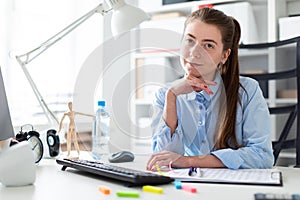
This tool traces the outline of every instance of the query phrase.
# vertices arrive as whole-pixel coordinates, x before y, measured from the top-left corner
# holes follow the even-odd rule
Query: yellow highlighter
[[[163,192],[163,188],[154,186],[146,185],[142,187],[143,191],[145,192],[149,192],[153,193],[162,194]]]

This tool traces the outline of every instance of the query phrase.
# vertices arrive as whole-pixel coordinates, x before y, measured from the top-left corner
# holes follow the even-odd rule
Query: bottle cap
[[[103,106],[104,108],[105,104],[105,101],[98,101],[98,106]]]

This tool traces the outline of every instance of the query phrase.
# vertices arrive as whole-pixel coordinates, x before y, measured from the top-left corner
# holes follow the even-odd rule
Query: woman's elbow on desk
[[[248,169],[246,168],[259,169],[269,169],[273,167],[274,161],[274,157],[272,152],[262,150],[260,150],[264,152],[256,153],[258,152],[254,153],[249,152],[244,154],[243,157],[244,162],[243,163],[240,167],[241,168]]]

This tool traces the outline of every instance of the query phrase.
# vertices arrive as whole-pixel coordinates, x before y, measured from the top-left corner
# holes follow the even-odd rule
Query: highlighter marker
[[[162,194],[163,192],[163,188],[154,186],[146,185],[147,186],[143,186],[142,188],[144,192],[149,192],[153,193]]]
[[[104,186],[99,186],[98,189],[99,191],[106,195],[109,195],[110,193],[110,189],[108,187]]]
[[[182,184],[181,181],[177,180],[175,180],[174,183],[175,188],[177,189],[181,189],[182,188]]]
[[[119,197],[123,197],[138,198],[139,197],[139,193],[138,192],[130,191],[120,191],[116,192],[116,195]]]
[[[196,193],[197,191],[198,190],[194,187],[192,187],[187,185],[183,185],[182,184],[181,189],[192,193]]]

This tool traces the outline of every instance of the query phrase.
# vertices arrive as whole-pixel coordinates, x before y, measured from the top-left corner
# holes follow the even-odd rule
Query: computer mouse
[[[108,162],[114,163],[129,162],[133,161],[134,159],[134,154],[132,152],[126,151],[119,151],[121,152],[117,152],[110,155],[108,159],[110,161]]]

